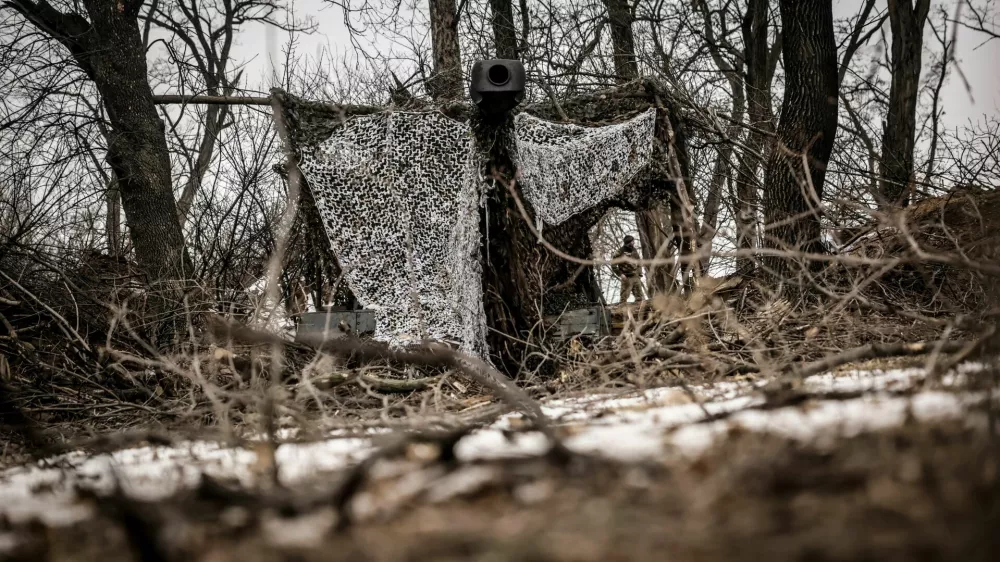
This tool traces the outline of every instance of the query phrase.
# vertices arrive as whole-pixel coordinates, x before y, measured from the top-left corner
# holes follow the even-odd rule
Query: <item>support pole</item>
[[[271,96],[261,97],[232,96],[190,95],[154,95],[153,98],[154,103],[160,105],[177,104],[194,105],[192,104],[209,105],[271,105]]]

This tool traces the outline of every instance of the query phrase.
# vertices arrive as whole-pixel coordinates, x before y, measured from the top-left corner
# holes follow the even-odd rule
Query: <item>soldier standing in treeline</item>
[[[637,263],[620,262],[612,265],[612,271],[619,276],[621,283],[620,303],[626,303],[630,294],[634,295],[636,303],[645,299],[642,286],[642,267]],[[614,255],[614,259],[626,257],[637,261],[641,259],[639,254],[635,247],[634,236],[626,235],[621,249]]]

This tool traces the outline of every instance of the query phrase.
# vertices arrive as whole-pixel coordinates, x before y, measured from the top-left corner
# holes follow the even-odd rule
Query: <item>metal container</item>
[[[551,334],[559,339],[567,339],[574,336],[589,336],[598,337],[610,334],[611,315],[605,307],[598,305],[590,307],[565,311],[561,315],[545,318],[552,326]]]
[[[296,331],[296,341],[300,341],[303,336],[333,338],[341,337],[348,333],[358,336],[375,333],[375,319],[374,312],[369,310],[349,311],[311,312],[301,314]],[[346,333],[342,327],[347,327]]]

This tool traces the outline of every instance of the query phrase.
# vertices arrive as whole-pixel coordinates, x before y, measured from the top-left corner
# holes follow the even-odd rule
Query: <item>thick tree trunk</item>
[[[824,252],[820,234],[820,204],[827,165],[836,133],[838,100],[837,51],[833,27],[832,0],[781,0],[780,7],[783,30],[783,59],[785,71],[785,87],[778,131],[778,145],[769,158],[764,189],[765,245],[770,248],[785,250],[794,254],[798,252]],[[763,262],[778,275],[785,275],[791,271],[791,260],[782,257],[768,256]]]
[[[455,0],[429,0],[433,55],[434,59],[434,76],[429,80],[428,91],[434,100],[460,99],[464,94],[462,78],[461,56],[457,29],[458,21],[456,10]]]
[[[913,189],[914,160],[913,156],[916,125],[916,110],[922,64],[923,31],[929,10],[930,0],[915,0],[888,0],[889,16],[892,35],[891,53],[892,75],[887,116],[882,139],[882,147],[880,189],[880,205],[887,208],[907,205]]]
[[[152,282],[183,279],[191,273],[191,265],[184,243],[171,184],[171,171],[163,123],[156,111],[147,77],[146,56],[137,18],[142,2],[137,0],[86,0],[82,2],[90,21],[77,14],[63,14],[44,1],[15,0],[10,4],[38,28],[66,46],[77,63],[98,88],[108,119],[108,148],[107,158],[117,179],[121,201],[139,264]]]
[[[146,59],[136,15],[128,9],[121,9],[122,3],[105,0],[86,0],[85,4],[92,26],[87,35],[88,50],[73,54],[98,88],[109,119],[111,136],[108,140],[108,159],[118,179],[123,208],[140,265],[153,280],[184,279],[191,273],[191,266],[185,248],[172,189],[169,156],[162,123],[152,99],[152,93],[148,83]]]
[[[639,78],[639,73],[635,48],[634,34],[632,28],[633,18],[627,0],[602,0],[607,10],[611,29],[614,65],[617,81],[626,82]]]
[[[490,0],[491,12],[491,20],[496,50],[496,57],[500,59],[518,59],[518,50],[516,32],[514,25],[512,0]]]

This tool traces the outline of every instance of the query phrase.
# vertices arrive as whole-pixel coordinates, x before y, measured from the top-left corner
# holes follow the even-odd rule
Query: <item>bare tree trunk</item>
[[[892,38],[891,52],[892,74],[887,116],[882,141],[882,148],[880,190],[881,205],[888,208],[907,205],[913,188],[914,161],[913,156],[916,125],[916,109],[922,61],[923,30],[931,0],[913,0],[889,0],[888,6]]]
[[[639,71],[636,56],[634,36],[632,27],[633,17],[627,0],[602,0],[608,12],[612,38],[613,56],[616,78],[620,82],[627,82],[639,78]]]
[[[490,0],[491,12],[491,21],[494,37],[497,58],[504,59],[518,59],[518,49],[513,17],[512,0]]]
[[[872,194],[877,192],[878,186],[877,187],[878,176],[877,172],[878,160],[878,155],[874,141],[866,131],[860,117],[848,101],[842,95],[841,99],[854,129],[853,133],[860,139],[865,148],[868,155],[868,170],[870,184],[869,188]]]
[[[460,99],[463,95],[461,56],[457,30],[458,22],[455,0],[429,0],[433,54],[434,60],[434,75],[428,82],[428,90],[432,98],[437,99]]]
[[[757,212],[759,205],[759,193],[757,175],[763,164],[768,161],[772,145],[771,135],[774,131],[774,116],[771,104],[771,87],[778,54],[781,46],[781,36],[769,47],[768,0],[750,0],[741,26],[744,45],[744,59],[746,74],[744,83],[747,107],[751,128],[737,170],[736,192],[737,196],[736,214],[737,248],[744,251],[753,249],[757,244]],[[748,256],[737,258],[737,271],[748,272],[754,269],[753,259]]]
[[[670,262],[680,244],[676,236],[671,213],[672,205],[667,205],[660,203],[649,209],[634,212],[643,257],[647,260],[655,260],[659,262]],[[674,267],[661,264],[651,264],[646,267],[647,289],[647,294],[651,295],[657,292],[669,292],[674,290],[677,285]]]
[[[785,87],[778,131],[779,144],[772,153],[768,163],[764,192],[764,207],[766,232],[765,243],[766,247],[795,252],[824,252],[824,247],[820,238],[820,204],[827,165],[836,133],[838,112],[838,75],[837,52],[833,26],[832,0],[781,0],[780,7],[783,30],[783,59],[785,71]],[[777,274],[784,275],[791,271],[791,260],[783,257],[765,256],[764,263]]]
[[[139,264],[152,281],[186,278],[191,272],[191,263],[185,248],[172,189],[169,156],[161,119],[157,113],[148,81],[145,52],[137,17],[142,1],[83,0],[90,21],[79,15],[62,13],[44,1],[14,0],[9,4],[39,29],[62,43],[98,89],[109,120],[108,160],[118,181],[122,204]]]
[[[721,203],[723,189],[730,176],[731,162],[734,150],[734,143],[727,140],[720,145],[713,168],[712,177],[704,205],[703,216],[699,239],[700,251],[704,254],[700,267],[702,273],[708,272],[710,264],[713,244],[718,224],[718,216]],[[733,86],[732,114],[733,124],[727,128],[726,135],[731,139],[737,139],[740,134],[740,127],[745,111],[745,99],[738,79],[731,79]]]

